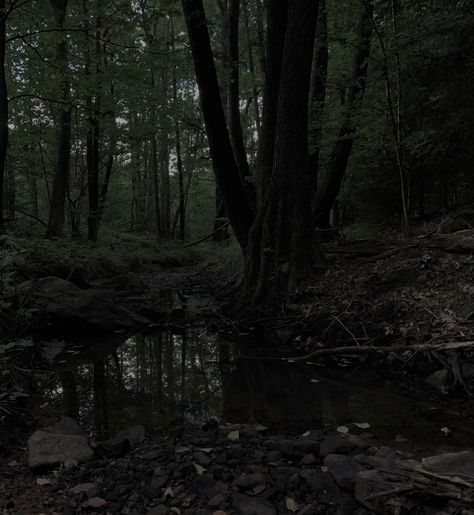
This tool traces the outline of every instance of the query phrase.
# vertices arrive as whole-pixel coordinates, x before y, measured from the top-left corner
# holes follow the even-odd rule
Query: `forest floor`
[[[277,312],[247,312],[232,316],[220,309],[232,298],[241,263],[235,249],[211,245],[184,251],[171,247],[163,252],[146,246],[138,250],[136,240],[99,249],[71,244],[59,249],[42,242],[26,243],[20,239],[4,240],[3,275],[16,282],[54,274],[66,280],[74,269],[75,279],[101,291],[114,291],[114,300],[142,316],[157,314],[159,324],[188,324],[200,318],[222,331],[264,342],[262,353],[271,353],[275,347],[283,348],[289,356],[308,354],[327,348],[407,345],[405,352],[377,354],[378,363],[403,369],[422,377],[429,376],[436,391],[467,396],[474,388],[474,360],[472,347],[466,346],[461,353],[450,351],[410,352],[412,345],[466,343],[474,340],[474,231],[468,230],[449,235],[432,235],[403,242],[354,241],[323,245],[329,265],[302,291],[284,300]],[[393,452],[364,434],[348,440],[344,434],[310,433],[310,438],[288,434],[272,434],[242,425],[237,440],[228,439],[230,428],[168,436],[148,435],[124,458],[103,457],[58,473],[32,474],[26,463],[25,443],[33,428],[7,435],[0,442],[0,510],[7,515],[94,512],[155,515],[170,513],[188,514],[237,513],[245,515],[287,513],[448,513],[472,514],[473,471],[465,469],[465,460],[473,464],[472,454],[455,456],[457,482],[448,470],[421,466],[420,457]],[[72,487],[91,483],[82,493],[70,493]],[[340,444],[326,452],[328,437]],[[361,359],[375,359],[373,352]],[[2,305],[3,315],[12,308]]]

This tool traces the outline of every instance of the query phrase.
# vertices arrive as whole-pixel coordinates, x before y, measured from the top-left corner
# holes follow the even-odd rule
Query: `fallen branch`
[[[47,223],[35,215],[24,211],[20,209],[16,208],[15,207],[15,211],[23,215],[33,219],[38,222],[44,226],[47,226]]]
[[[465,341],[463,342],[452,342],[436,344],[395,345],[391,346],[349,346],[318,349],[307,355],[293,358],[289,358],[293,361],[305,361],[316,357],[349,354],[395,353],[410,351],[427,351],[454,350],[466,350],[470,348],[474,348],[474,341]]]
[[[194,246],[206,241],[212,237],[216,234],[225,229],[230,225],[230,222],[226,222],[216,230],[210,234],[206,236],[195,242],[184,245],[184,248],[186,248]]]

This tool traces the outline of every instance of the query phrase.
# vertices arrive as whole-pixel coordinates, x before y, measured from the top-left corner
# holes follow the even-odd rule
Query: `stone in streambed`
[[[328,454],[324,460],[324,464],[338,485],[343,489],[350,490],[354,489],[355,483],[355,475],[362,470],[362,467],[348,456],[332,454]]]
[[[253,497],[249,497],[245,495],[241,494],[235,494],[233,501],[233,506],[237,511],[241,515],[276,515],[277,513],[275,506],[270,502],[263,498]]]
[[[38,430],[29,438],[28,443],[29,454],[28,461],[30,468],[35,468],[60,464],[69,460],[75,460],[79,463],[86,462],[93,458],[94,454],[92,450],[89,446],[87,440],[84,436],[59,434],[51,433],[42,430]]]

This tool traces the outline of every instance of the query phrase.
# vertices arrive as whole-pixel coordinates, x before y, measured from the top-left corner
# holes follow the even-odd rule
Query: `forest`
[[[7,515],[96,513],[137,515],[440,514],[474,515],[474,107],[474,3],[465,0],[0,0],[0,513]]]

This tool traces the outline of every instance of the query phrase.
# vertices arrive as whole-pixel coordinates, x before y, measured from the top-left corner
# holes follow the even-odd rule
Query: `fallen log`
[[[318,357],[336,355],[365,354],[378,353],[397,353],[409,351],[424,352],[448,350],[453,351],[453,350],[464,351],[474,347],[474,341],[464,341],[462,342],[448,342],[436,344],[432,344],[428,343],[424,344],[402,345],[382,346],[348,346],[318,349],[304,356],[290,358],[290,361],[306,361]]]

